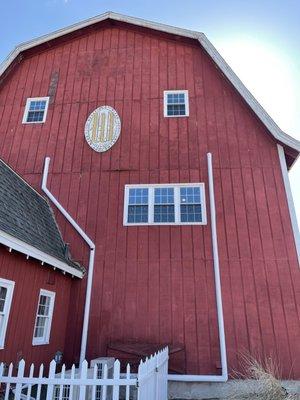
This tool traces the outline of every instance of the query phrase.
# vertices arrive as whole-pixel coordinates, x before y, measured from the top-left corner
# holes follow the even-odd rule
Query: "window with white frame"
[[[23,118],[23,123],[45,123],[48,107],[49,101],[49,97],[44,97],[42,98],[29,98],[27,99],[24,113]]]
[[[134,225],[181,225],[206,224],[205,188],[203,183],[191,183],[187,184],[161,184],[139,185],[125,185],[124,212],[123,224],[127,226]]]
[[[35,323],[34,329],[33,340],[33,345],[48,344],[49,342],[51,327],[53,313],[55,297],[55,293],[42,289],[41,288],[40,292]]]
[[[4,347],[6,333],[8,321],[11,305],[13,293],[15,282],[8,280],[0,278],[0,349],[3,349]]]
[[[164,91],[164,116],[167,117],[182,117],[189,116],[189,112],[188,91],[186,90],[172,90],[170,91]]]

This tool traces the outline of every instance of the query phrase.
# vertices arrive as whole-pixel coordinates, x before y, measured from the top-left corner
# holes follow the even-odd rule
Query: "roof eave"
[[[13,236],[8,234],[0,229],[0,243],[7,247],[24,254],[27,256],[31,257],[49,265],[73,276],[79,278],[83,278],[84,274],[83,272],[46,253],[30,245],[25,242],[18,239]]]

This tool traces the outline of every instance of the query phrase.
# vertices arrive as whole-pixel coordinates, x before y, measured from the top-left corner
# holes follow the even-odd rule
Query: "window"
[[[136,222],[139,223],[148,222],[148,188],[133,188],[129,190],[129,194],[128,217],[128,222],[132,223]]]
[[[206,224],[206,215],[205,198],[204,183],[196,183],[192,184],[167,184],[135,185],[125,185],[124,216],[123,224],[127,226],[132,225],[181,225]]]
[[[49,100],[49,97],[46,97],[42,98],[28,98],[27,100],[23,118],[23,123],[44,123],[46,119],[47,112]]]
[[[181,222],[198,222],[202,220],[201,199],[200,187],[180,187],[180,204]]]
[[[167,117],[182,117],[189,116],[188,90],[173,90],[171,91],[164,91],[164,116]]]
[[[12,299],[13,292],[15,283],[12,281],[0,278],[0,349],[3,349],[4,347],[5,338],[6,334],[7,326],[10,310]]]
[[[35,323],[34,329],[33,340],[33,345],[48,344],[49,342],[51,327],[53,311],[54,307],[55,293],[41,289],[40,293]]]
[[[158,223],[160,222],[164,223],[169,222],[175,222],[175,215],[174,192],[174,187],[162,187],[160,188],[154,188],[154,223]]]

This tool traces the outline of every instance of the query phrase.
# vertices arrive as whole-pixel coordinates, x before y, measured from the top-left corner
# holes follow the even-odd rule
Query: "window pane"
[[[0,312],[3,312],[4,310],[5,301],[7,293],[7,288],[5,287],[0,287]]]
[[[38,316],[36,320],[35,330],[34,333],[34,337],[37,338],[43,338],[46,329],[47,321],[48,317],[40,316]]]
[[[148,188],[140,188],[142,189],[136,188],[131,188],[133,189],[129,189],[129,204],[148,204]]]
[[[154,222],[166,222],[164,223],[171,222],[175,222],[175,216],[174,205],[155,205],[154,208]]]
[[[181,210],[181,222],[201,222],[202,220],[202,216],[201,205],[199,204],[190,205],[186,204],[181,204],[180,208]]]
[[[48,316],[49,314],[50,297],[43,295],[40,296],[38,311],[38,315],[43,315]]]
[[[44,111],[29,111],[27,117],[27,122],[39,122],[43,121],[44,113]]]
[[[129,205],[128,208],[128,215],[127,222],[130,223],[137,223],[148,222],[148,206],[146,205]]]
[[[200,203],[200,188],[198,187],[184,187],[180,188],[180,198],[181,204],[191,204]]]
[[[167,107],[167,115],[171,115],[169,116],[176,115],[184,115],[186,114],[185,109],[185,104],[168,104]]]
[[[155,194],[154,192],[155,198],[155,204],[174,204],[174,188],[155,188]]]

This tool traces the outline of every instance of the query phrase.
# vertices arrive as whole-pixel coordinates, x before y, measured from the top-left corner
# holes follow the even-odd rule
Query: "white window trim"
[[[26,103],[25,109],[24,111],[22,123],[25,124],[36,124],[45,123],[47,114],[49,102],[49,97],[37,97],[35,98],[27,98]],[[43,119],[42,121],[37,121],[27,122],[27,118],[29,110],[30,104],[33,101],[46,101],[46,104]]]
[[[164,117],[170,118],[187,117],[189,116],[189,101],[188,90],[165,90],[164,93]],[[170,94],[178,94],[180,93],[184,93],[185,97],[185,111],[186,111],[185,115],[168,115],[167,112],[167,95]]]
[[[0,278],[0,286],[7,288],[7,296],[5,300],[4,313],[4,320],[2,328],[0,332],[0,349],[4,349],[5,340],[7,328],[8,321],[10,313],[11,305],[12,301],[15,282],[6,279]]]
[[[164,184],[131,184],[125,185],[124,198],[123,226],[146,226],[159,225],[163,226],[186,225],[206,225],[207,223],[206,207],[205,192],[205,185],[202,181],[202,183],[186,183]],[[154,207],[154,188],[164,188],[166,187],[170,187],[174,188],[174,196],[175,218],[175,222],[152,222],[130,223],[127,222],[128,218],[129,194],[129,188],[138,188],[142,189],[147,187],[149,191],[148,200],[148,221],[154,221],[154,215],[153,217]],[[200,187],[201,204],[202,218],[202,222],[180,222],[180,187]]]
[[[49,344],[50,338],[51,329],[53,313],[54,309],[55,296],[55,292],[49,291],[44,289],[40,289],[38,300],[36,315],[34,326],[33,335],[32,345],[42,345]],[[37,321],[38,311],[40,300],[41,295],[47,296],[50,297],[49,314],[49,322],[46,328],[46,331],[43,338],[36,338],[34,337],[35,329]]]

